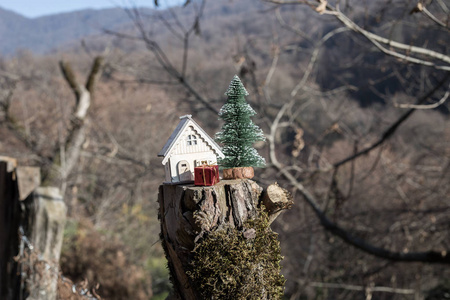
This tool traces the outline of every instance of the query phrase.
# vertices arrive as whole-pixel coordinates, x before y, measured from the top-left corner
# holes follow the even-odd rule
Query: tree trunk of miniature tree
[[[161,185],[159,189],[159,216],[161,224],[161,238],[167,259],[174,288],[173,299],[281,299],[284,288],[284,279],[280,272],[281,253],[277,234],[272,231],[269,226],[279,213],[292,205],[292,198],[288,192],[275,184],[269,186],[265,191],[252,180],[224,180],[214,186],[203,187],[183,185]]]
[[[223,179],[227,180],[232,179],[252,179],[254,176],[254,171],[253,167],[235,167],[237,168],[233,168],[223,169]]]

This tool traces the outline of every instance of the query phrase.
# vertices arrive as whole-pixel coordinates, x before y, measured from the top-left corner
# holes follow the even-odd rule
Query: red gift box
[[[202,165],[204,166],[196,167],[194,169],[195,186],[210,186],[214,185],[220,181],[219,178],[219,169],[218,165]]]

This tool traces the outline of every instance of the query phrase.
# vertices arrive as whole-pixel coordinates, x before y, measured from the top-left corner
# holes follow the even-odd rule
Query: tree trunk
[[[203,187],[187,185],[161,185],[159,189],[159,214],[161,225],[161,238],[168,262],[176,299],[204,299],[209,298],[234,299],[249,298],[270,299],[279,298],[283,291],[284,279],[279,273],[280,250],[277,235],[269,229],[269,220],[282,209],[289,208],[292,203],[288,193],[277,193],[276,203],[281,202],[285,205],[273,204],[278,208],[267,212],[261,207],[263,189],[252,180],[225,180],[213,186]],[[272,202],[269,193],[264,193],[264,203],[269,206]],[[282,190],[278,185],[271,185],[268,190]]]

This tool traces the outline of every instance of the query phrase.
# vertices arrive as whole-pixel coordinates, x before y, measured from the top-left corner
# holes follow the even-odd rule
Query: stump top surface
[[[253,181],[246,179],[236,179],[232,180],[222,180],[218,183],[212,186],[196,186],[193,184],[180,184],[176,186],[184,189],[199,190],[207,189],[211,189],[217,187],[222,187],[225,185],[233,185],[240,184],[244,181]]]

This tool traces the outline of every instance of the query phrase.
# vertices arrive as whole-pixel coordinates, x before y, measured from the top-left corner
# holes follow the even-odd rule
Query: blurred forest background
[[[59,186],[64,192],[70,219],[66,226],[61,263],[62,273],[76,282],[86,278],[91,284],[100,283],[99,294],[108,299],[164,299],[171,292],[166,263],[159,241],[159,223],[157,217],[157,190],[164,178],[163,166],[156,155],[178,123],[178,116],[189,114],[212,136],[221,128],[216,113],[225,101],[224,93],[234,74],[239,74],[250,95],[247,99],[258,114],[254,119],[267,135],[267,142],[255,145],[267,161],[267,168],[256,170],[255,180],[264,185],[276,182],[293,192],[295,205],[271,226],[279,235],[283,256],[282,271],[286,279],[285,299],[450,299],[450,123],[449,119],[450,49],[450,2],[446,0],[303,1],[221,0],[210,1],[192,0],[183,6],[164,10],[132,7],[101,10],[87,10],[30,19],[0,8],[0,154],[17,158],[21,165],[40,166],[45,184]]]

